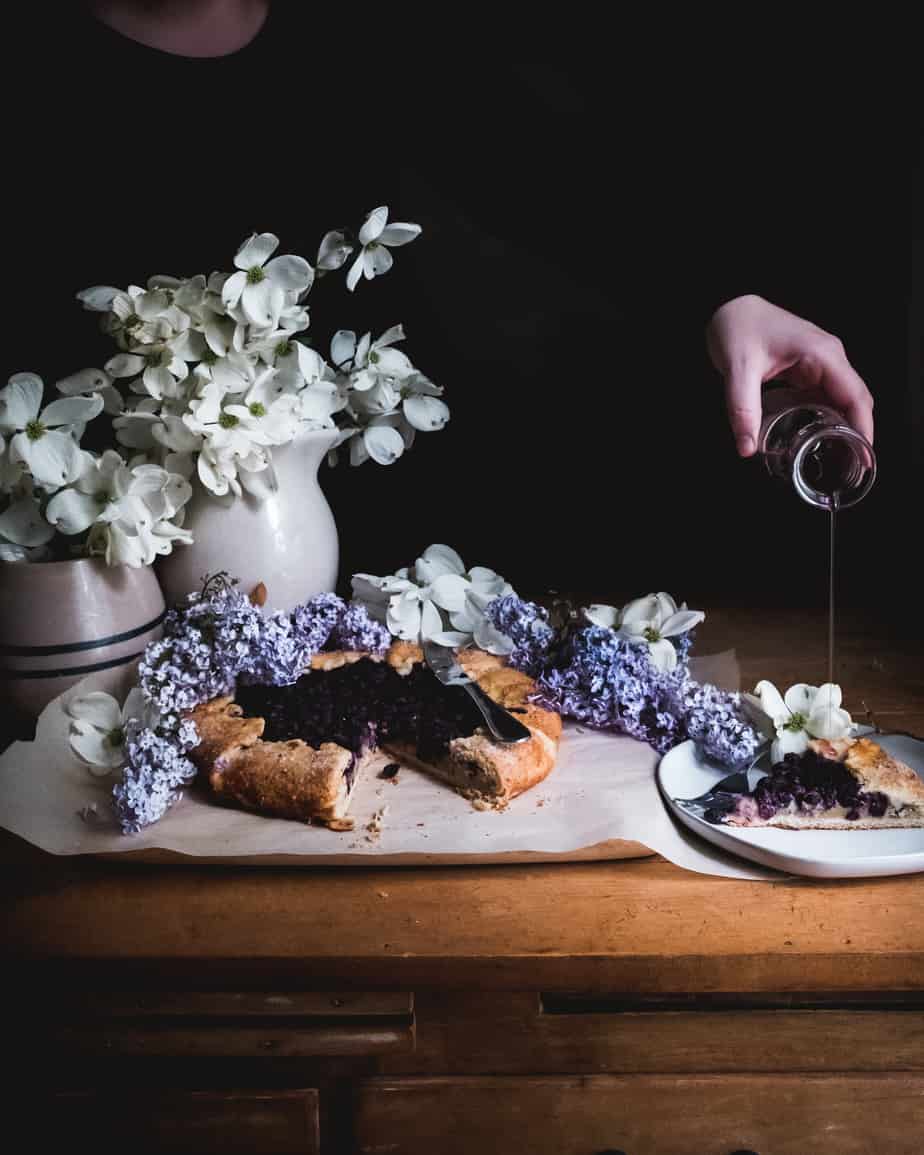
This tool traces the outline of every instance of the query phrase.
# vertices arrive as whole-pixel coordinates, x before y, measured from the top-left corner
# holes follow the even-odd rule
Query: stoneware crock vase
[[[246,494],[229,502],[218,501],[197,481],[183,524],[193,534],[193,545],[175,547],[172,553],[156,562],[157,573],[168,605],[179,603],[189,592],[200,589],[206,576],[222,571],[239,580],[239,588],[248,594],[261,582],[267,589],[267,608],[288,609],[322,592],[332,591],[336,585],[339,557],[338,533],[332,512],[318,481],[318,469],[336,438],[336,431],[301,432],[290,444],[273,448],[273,462],[277,483],[274,493],[261,502]]]
[[[90,673],[126,666],[137,661],[147,644],[160,635],[166,605],[152,567],[107,566],[102,558],[80,558],[66,561],[29,563],[0,561],[0,694],[4,709],[33,719],[55,697]]]

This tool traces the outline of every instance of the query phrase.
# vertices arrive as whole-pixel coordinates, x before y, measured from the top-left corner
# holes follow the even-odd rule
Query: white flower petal
[[[649,655],[652,664],[658,669],[665,672],[669,672],[677,666],[677,654],[672,643],[665,639],[648,643]]]
[[[262,267],[279,245],[279,238],[270,233],[253,234],[253,235],[242,243],[234,258],[234,264],[237,269],[246,271],[254,267]]]
[[[657,618],[659,607],[657,595],[651,594],[631,601],[622,609],[622,626],[626,627],[639,624],[649,625]]]
[[[355,247],[348,243],[343,232],[339,231],[331,231],[326,234],[319,247],[317,262],[318,268],[331,271],[341,267]]]
[[[267,279],[257,283],[245,285],[241,295],[241,306],[248,321],[259,328],[274,328],[285,302],[284,292],[274,281]]]
[[[584,617],[593,624],[603,628],[617,630],[620,625],[620,610],[616,607],[603,604],[593,604],[584,609]]]
[[[388,216],[388,206],[380,206],[370,212],[367,217],[359,232],[359,240],[361,245],[365,246],[374,241],[380,236],[386,224]]]
[[[464,577],[454,574],[443,574],[435,579],[430,586],[430,598],[439,607],[448,611],[461,611],[466,603],[466,592],[469,587],[469,583]]]
[[[669,616],[661,624],[659,631],[663,637],[673,637],[689,631],[704,620],[705,614],[701,611],[680,610]]]
[[[660,592],[655,595],[658,605],[658,619],[662,623],[676,614],[678,608],[673,598],[668,593]]]
[[[66,708],[69,717],[95,727],[104,733],[120,728],[122,722],[122,712],[116,699],[110,694],[100,691],[94,691],[85,695],[71,699]]]
[[[334,366],[339,367],[346,365],[352,361],[356,352],[356,332],[347,330],[339,330],[334,335],[331,342],[331,359]]]
[[[95,394],[91,397],[77,396],[63,397],[50,403],[42,412],[40,418],[42,424],[52,427],[91,421],[103,411],[103,399],[99,394]]]
[[[789,718],[791,714],[777,688],[770,681],[762,680],[756,686],[754,692],[765,715],[771,719],[774,725],[778,727],[784,725]]]
[[[364,269],[364,255],[362,250],[349,269],[347,276],[346,284],[349,291],[353,292],[359,281]]]
[[[850,733],[852,728],[852,719],[850,714],[842,708],[834,707],[819,709],[817,704],[807,719],[806,726],[807,732],[816,738],[831,740],[847,737]]]
[[[787,690],[784,696],[785,705],[789,712],[801,714],[806,717],[811,711],[818,691],[817,687],[800,683],[792,686]]]
[[[244,289],[248,283],[247,274],[244,270],[231,275],[223,284],[221,292],[222,303],[226,309],[233,309],[237,307]]]
[[[427,585],[444,575],[456,575],[461,576],[465,574],[465,565],[459,554],[452,548],[442,544],[433,544],[424,551],[421,557],[417,559],[414,569],[415,576],[419,583]]]
[[[417,641],[420,634],[420,602],[400,595],[390,598],[386,615],[386,624],[391,633],[405,640]]]
[[[817,690],[812,707],[812,711],[834,709],[841,707],[842,703],[842,693],[840,685],[829,683],[824,683]]]
[[[12,503],[0,516],[0,537],[19,546],[33,548],[46,544],[55,534],[54,528],[43,518],[38,500],[31,496],[23,496]]]
[[[370,427],[362,433],[362,441],[369,456],[380,465],[389,465],[399,458],[404,451],[404,442],[401,436],[395,429],[385,426]]]
[[[33,373],[18,373],[10,377],[7,386],[0,390],[0,427],[9,430],[22,430],[38,416],[44,387],[42,379]]]
[[[111,286],[97,285],[78,292],[76,297],[87,311],[106,312],[110,311],[114,300],[121,295],[122,291]]]
[[[270,260],[265,266],[264,271],[266,276],[285,291],[295,293],[300,295],[312,285],[314,278],[314,271],[307,260],[299,256],[291,255],[283,255]]]
[[[483,618],[477,622],[474,632],[474,641],[479,648],[496,655],[505,655],[511,653],[515,647],[513,641],[494,627],[487,619]]]
[[[123,764],[124,758],[123,744],[114,744],[105,733],[86,723],[76,721],[71,723],[69,731],[69,745],[78,758],[92,768],[98,767],[107,773]],[[117,729],[121,728],[120,722]]]
[[[47,520],[66,536],[83,532],[99,518],[102,508],[96,496],[69,488],[59,491],[49,502],[46,512]]]
[[[384,274],[390,270],[393,264],[393,258],[388,248],[378,243],[374,243],[363,250],[363,273],[368,280]]]
[[[447,405],[442,401],[432,397],[417,396],[407,398],[403,403],[403,411],[408,421],[413,428],[422,431],[434,431],[444,428],[450,417],[450,411]]]
[[[420,623],[420,639],[431,639],[436,635],[442,633],[444,629],[442,617],[436,605],[431,601],[426,601],[421,604]]]
[[[71,396],[96,392],[100,392],[111,386],[111,379],[107,373],[100,369],[92,368],[86,368],[56,382],[55,387],[60,393],[66,396]]]
[[[804,730],[793,731],[789,730],[780,730],[771,747],[771,758],[774,763],[781,762],[787,753],[802,754],[808,749],[809,738]]]
[[[37,483],[47,488],[56,489],[73,481],[79,476],[84,460],[81,450],[68,434],[60,430],[49,430],[36,440],[31,440],[26,433],[17,434],[11,441],[11,455],[25,463]]]
[[[385,227],[379,235],[378,240],[383,244],[393,247],[400,247],[416,239],[421,234],[421,225],[407,222],[393,222]]]
[[[146,363],[144,358],[140,355],[123,353],[115,356],[106,363],[105,370],[111,377],[120,378],[134,376],[142,372]]]

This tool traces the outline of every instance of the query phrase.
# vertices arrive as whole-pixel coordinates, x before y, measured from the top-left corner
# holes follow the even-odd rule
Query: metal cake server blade
[[[422,647],[426,663],[440,682],[448,686],[461,686],[470,695],[480,711],[491,734],[498,742],[516,743],[528,740],[532,737],[530,730],[511,714],[487,695],[478,684],[466,675],[458,661],[453,650],[430,641],[423,641]]]

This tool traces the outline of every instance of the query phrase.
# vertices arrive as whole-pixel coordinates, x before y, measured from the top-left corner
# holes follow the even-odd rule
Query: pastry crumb
[[[374,842],[378,840],[381,834],[383,820],[390,807],[386,804],[373,814],[365,828],[367,833],[364,839],[368,842]]]
[[[354,830],[354,820],[351,816],[347,818],[329,819],[326,824],[330,830],[337,832],[346,832]]]
[[[388,892],[382,891],[377,891],[376,893],[379,898],[385,899],[389,897]]]

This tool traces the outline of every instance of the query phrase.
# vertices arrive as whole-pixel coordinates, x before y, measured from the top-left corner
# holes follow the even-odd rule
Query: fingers
[[[822,393],[828,402],[843,413],[848,423],[872,444],[874,435],[873,398],[864,381],[850,363],[840,339],[824,333],[824,337],[793,367],[800,384],[808,385]]]
[[[761,418],[761,399],[762,373],[757,363],[744,361],[730,368],[725,377],[725,392],[727,412],[739,455],[746,458],[752,456],[756,451]]]

